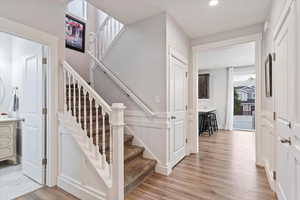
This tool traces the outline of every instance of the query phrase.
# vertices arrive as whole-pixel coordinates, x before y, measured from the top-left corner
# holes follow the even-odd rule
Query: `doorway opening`
[[[254,65],[249,67],[239,68],[235,69],[233,81],[234,90],[234,104],[233,129],[236,130],[255,131],[255,109],[256,87],[256,74]]]
[[[29,192],[36,190],[46,183],[46,92],[46,73],[48,54],[48,47],[36,42],[18,37],[8,33],[0,32],[0,199],[14,199]]]
[[[203,137],[211,136],[216,138],[220,136],[225,137],[237,134],[236,138],[238,139],[240,134],[244,133],[250,137],[255,141],[250,148],[251,156],[255,157],[254,164],[261,164],[260,147],[260,134],[252,134],[259,131],[259,120],[254,116],[259,116],[261,100],[260,102],[261,56],[260,57],[261,48],[261,35],[257,34],[238,38],[200,45],[193,47],[193,59],[194,63],[193,72],[193,111],[195,114],[195,123],[192,129],[197,133],[190,138],[192,142],[191,146],[192,152],[199,152],[201,140],[207,140]],[[246,99],[242,99],[244,90],[251,100]],[[203,120],[203,116],[210,116],[208,118]],[[245,111],[242,110],[244,105]]]

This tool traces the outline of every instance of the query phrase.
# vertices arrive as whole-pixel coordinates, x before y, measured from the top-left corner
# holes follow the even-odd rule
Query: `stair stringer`
[[[109,169],[108,165],[104,170],[100,165],[99,159],[103,158],[96,158],[94,153],[91,151],[88,140],[84,136],[87,134],[79,127],[80,125],[76,122],[75,118],[68,113],[64,114],[59,114],[61,140],[60,145],[60,161],[60,173],[59,178],[58,185],[67,191],[81,199],[94,199],[105,200],[109,199],[110,193],[112,189],[112,182],[109,176]],[[76,191],[80,189],[80,192]]]

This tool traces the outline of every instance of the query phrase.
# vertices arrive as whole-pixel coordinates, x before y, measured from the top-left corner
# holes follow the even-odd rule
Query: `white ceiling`
[[[255,64],[255,44],[256,43],[252,42],[251,43],[247,43],[223,48],[214,49],[202,52],[199,52],[197,56],[197,62],[200,70],[206,69],[210,69],[223,68],[233,66],[233,67],[242,66],[250,66]]]
[[[208,6],[208,0],[87,0],[99,8],[120,20],[126,25],[159,13],[165,11],[171,15],[191,38],[201,37],[213,34],[240,28],[256,24],[262,23],[265,19],[268,13],[271,2],[271,0],[219,0],[220,4],[216,7],[212,8]]]

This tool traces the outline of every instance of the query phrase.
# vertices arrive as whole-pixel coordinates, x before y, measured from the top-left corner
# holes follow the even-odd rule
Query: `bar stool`
[[[212,124],[214,131],[218,131],[218,126],[217,117],[215,112],[213,112],[211,113],[212,119]]]
[[[205,131],[204,122],[206,115],[205,117],[205,113],[198,113],[198,122],[199,128],[198,126],[199,135],[203,135],[201,134]]]
[[[207,113],[205,118],[204,121],[204,125],[205,129],[204,127],[205,131],[207,131],[209,135],[209,136],[213,135],[213,130],[214,132],[213,127],[213,117],[211,113]]]

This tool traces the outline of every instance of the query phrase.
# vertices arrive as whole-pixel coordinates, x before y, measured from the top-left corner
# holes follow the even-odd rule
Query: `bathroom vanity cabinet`
[[[0,161],[9,160],[13,162],[13,164],[17,164],[16,141],[16,132],[18,120],[9,118],[10,119],[0,119]]]

